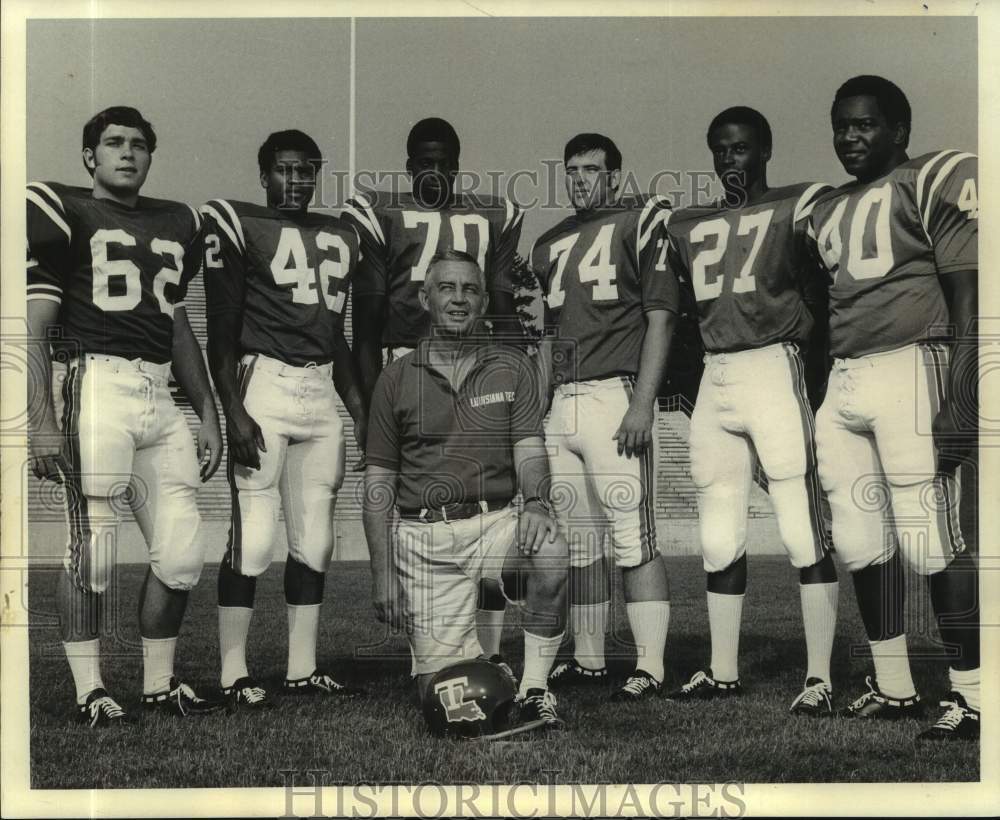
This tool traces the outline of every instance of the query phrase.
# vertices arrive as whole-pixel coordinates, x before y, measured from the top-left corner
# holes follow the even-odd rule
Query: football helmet
[[[430,731],[437,736],[463,738],[486,737],[508,730],[516,720],[518,710],[515,704],[517,685],[513,677],[500,666],[481,658],[458,662],[438,671],[431,679],[423,705],[423,713]]]

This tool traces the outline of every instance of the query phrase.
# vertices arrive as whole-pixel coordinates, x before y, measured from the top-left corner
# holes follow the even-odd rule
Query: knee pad
[[[930,576],[945,569],[954,557],[965,549],[958,520],[958,497],[960,490],[956,483],[945,477],[931,477],[917,483],[906,485],[893,484],[891,488],[894,518],[901,551],[907,563],[919,575]]]
[[[205,550],[200,534],[201,515],[195,510],[194,519],[189,521],[189,525],[185,535],[174,539],[172,543],[162,543],[155,551],[151,551],[150,566],[154,575],[168,588],[181,591],[189,591],[197,585],[203,567]]]
[[[727,569],[745,553],[747,530],[745,514],[740,523],[735,527],[726,522],[702,520],[700,530],[704,570],[709,573],[718,572]]]
[[[241,489],[237,495],[237,507],[233,512],[227,553],[234,571],[248,577],[257,577],[269,567],[273,557],[273,545],[276,537],[280,502],[276,492],[269,491],[263,492]]]

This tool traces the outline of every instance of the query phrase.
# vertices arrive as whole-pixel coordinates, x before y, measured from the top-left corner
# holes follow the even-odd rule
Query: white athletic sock
[[[964,697],[969,707],[977,711],[981,710],[980,699],[980,668],[969,670],[957,670],[949,667],[949,676],[952,689]]]
[[[820,678],[832,687],[830,664],[836,626],[839,592],[839,582],[800,584],[800,596],[807,652],[807,666],[806,679],[813,677]]]
[[[150,695],[168,691],[174,668],[174,659],[177,637],[159,639],[141,638],[144,652],[143,673],[143,694]]]
[[[477,609],[476,614],[476,622],[478,639],[485,655],[489,657],[500,653],[500,645],[505,616],[505,610]]]
[[[524,668],[519,690],[519,694],[524,695],[531,688],[547,689],[547,679],[555,658],[564,636],[563,632],[553,637],[542,637],[524,630]]]
[[[739,680],[738,665],[738,658],[744,594],[734,595],[707,591],[707,598],[711,643],[711,661],[710,666],[713,679],[724,682],[733,682]]]
[[[670,613],[670,604],[666,601],[626,602],[627,614],[637,648],[637,670],[644,670],[662,684],[664,677],[664,656]]]
[[[574,658],[579,665],[587,669],[598,670],[605,667],[605,638],[610,602],[604,601],[596,604],[578,605],[570,605],[570,626],[574,641]]]
[[[916,693],[912,679],[907,651],[906,637],[905,633],[894,638],[880,641],[870,641],[871,648],[876,674],[876,680],[879,690],[890,697],[901,699],[913,697]]]
[[[100,642],[99,638],[86,641],[64,642],[63,644],[75,684],[77,703],[82,705],[87,694],[95,689],[104,687],[100,671]]]
[[[230,687],[240,678],[249,676],[246,661],[246,645],[253,609],[242,607],[220,607],[218,608],[219,618],[219,631],[221,662],[220,684],[224,688]]]
[[[303,605],[288,604],[288,641],[287,680],[295,680],[307,677],[316,671],[316,650],[321,604]]]

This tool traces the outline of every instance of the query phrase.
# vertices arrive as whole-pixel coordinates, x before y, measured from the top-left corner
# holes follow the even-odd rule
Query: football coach
[[[406,627],[422,699],[434,673],[456,662],[483,656],[474,621],[479,580],[496,578],[509,601],[523,604],[525,664],[518,696],[523,719],[544,719],[547,729],[561,728],[553,696],[547,692],[547,677],[563,636],[569,548],[558,532],[548,502],[550,485],[535,371],[529,359],[518,349],[493,343],[481,324],[488,305],[484,274],[475,257],[453,249],[434,255],[418,296],[431,321],[430,335],[411,353],[391,363],[378,378],[371,403],[363,516],[373,575],[373,602],[378,620],[397,628]],[[393,507],[399,510],[393,538]]]

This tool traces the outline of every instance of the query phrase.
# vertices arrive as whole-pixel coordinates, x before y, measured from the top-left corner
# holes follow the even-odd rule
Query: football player
[[[337,217],[308,211],[323,158],[314,140],[299,130],[273,132],[259,148],[258,163],[267,205],[212,199],[201,209],[205,218],[205,279],[208,304],[209,362],[226,417],[230,454],[228,472],[232,497],[231,530],[218,581],[221,685],[231,708],[258,708],[271,703],[266,690],[246,669],[246,644],[253,611],[256,580],[271,563],[279,512],[283,511],[289,552],[283,573],[288,619],[288,652],[284,693],[347,696],[361,694],[316,665],[316,644],[326,571],[334,548],[333,518],[336,495],[344,477],[345,449],[343,426],[335,409],[338,392],[355,422],[354,433],[360,445],[364,441],[365,413],[355,368],[343,331],[343,310],[360,245],[355,230]]]
[[[416,122],[408,134],[406,169],[412,184],[411,192],[361,192],[347,202],[342,215],[356,227],[362,240],[363,258],[354,281],[352,296],[354,351],[360,369],[366,406],[383,365],[410,351],[429,330],[429,320],[418,299],[431,257],[447,249],[463,250],[475,257],[487,276],[490,316],[497,338],[519,339],[522,335],[513,302],[512,268],[520,235],[523,212],[514,204],[495,197],[457,192],[453,189],[459,169],[460,140],[451,123],[433,116]],[[492,584],[485,582],[477,616],[481,642],[490,655],[498,655],[504,616],[504,598]]]
[[[926,740],[978,738],[980,698],[977,566],[964,541],[958,520],[959,478],[957,462],[974,446],[977,420],[975,316],[977,308],[977,157],[952,149],[907,157],[912,109],[898,86],[881,77],[858,75],[838,88],[831,110],[834,150],[853,181],[819,198],[810,217],[810,231],[830,278],[830,344],[834,362],[825,399],[816,419],[820,478],[832,504],[834,544],[851,574],[876,669],[867,691],[848,707],[847,715],[867,719],[919,716],[924,708],[911,679],[903,620],[903,561],[927,580],[941,638],[951,654],[950,695],[941,702],[945,710],[935,726],[919,735]]]
[[[657,262],[657,245],[670,212],[668,203],[658,196],[631,202],[618,198],[622,155],[611,138],[587,132],[573,137],[564,148],[566,187],[575,212],[536,240],[529,261],[545,295],[546,327],[555,328],[556,340],[544,343],[543,366],[554,391],[546,430],[554,487],[552,502],[570,549],[571,628],[576,644],[575,659],[554,669],[551,684],[562,685],[567,679],[605,681],[604,636],[608,605],[603,530],[608,529],[616,563],[622,569],[628,618],[638,650],[637,668],[611,697],[615,700],[637,701],[660,691],[664,675],[664,654],[669,616],[667,573],[656,544],[655,508],[656,439],[653,433],[657,393],[669,351],[678,304],[678,286],[673,274]]]
[[[139,623],[144,658],[142,708],[179,715],[203,714],[223,704],[201,697],[174,676],[174,653],[188,595],[199,579],[204,557],[195,492],[216,470],[223,452],[218,417],[201,352],[183,308],[186,291],[200,264],[200,220],[196,211],[183,204],[140,196],[157,143],[153,128],[135,108],[114,106],[97,113],[83,128],[82,159],[94,182],[91,189],[51,183],[30,183],[27,193],[27,292],[32,364],[28,371],[28,394],[38,398],[39,411],[29,414],[31,451],[35,476],[64,484],[69,524],[69,540],[57,593],[61,634],[75,685],[79,719],[93,727],[121,722],[127,712],[104,688],[100,668],[100,623],[103,595],[112,581],[119,510],[131,506],[149,550],[149,566],[140,592]],[[59,355],[68,360],[61,431],[55,420],[49,341],[57,328]],[[185,420],[172,400],[168,384],[171,369],[198,414],[197,452]]]
[[[694,294],[707,361],[690,425],[691,474],[698,493],[700,533],[705,568],[712,658],[709,671],[700,671],[667,698],[697,701],[740,694],[738,648],[743,601],[747,583],[747,514],[756,460],[764,470],[783,545],[798,573],[807,652],[805,687],[792,704],[791,712],[816,715],[831,713],[830,658],[835,629],[839,586],[821,511],[813,431],[814,421],[807,392],[804,348],[810,346],[816,312],[825,328],[825,309],[821,280],[805,243],[805,228],[814,200],[829,186],[809,182],[771,189],[766,178],[772,150],[772,133],[766,118],[753,108],[733,107],[714,117],[705,136],[725,195],[715,202],[678,211],[671,217],[661,259]],[[824,344],[816,339],[820,361],[813,371],[825,372]]]

